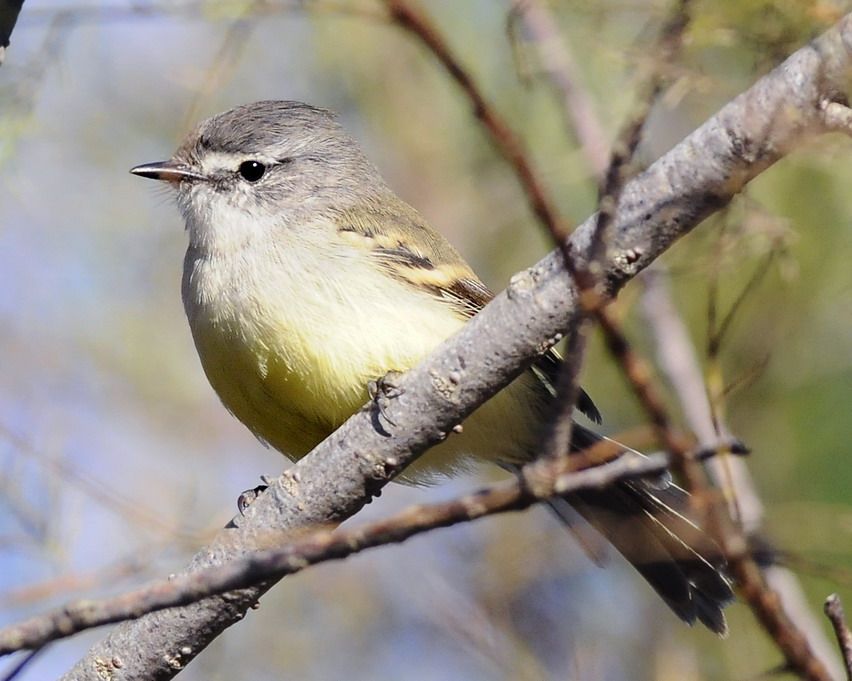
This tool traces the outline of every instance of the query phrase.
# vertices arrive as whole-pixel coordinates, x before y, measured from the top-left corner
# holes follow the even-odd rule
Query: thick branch
[[[577,321],[578,305],[560,253],[552,253],[534,267],[513,277],[508,288],[462,330],[398,382],[404,393],[385,409],[395,424],[390,433],[378,427],[371,409],[361,410],[296,466],[279,478],[253,506],[193,559],[189,571],[219,564],[261,545],[272,529],[287,529],[340,520],[358,511],[391,477],[427,447],[443,439],[461,419],[527,367],[533,357],[561,337]],[[730,200],[749,181],[802,141],[804,136],[825,131],[823,102],[837,99],[847,91],[852,43],[852,14],[833,29],[793,55],[625,187],[613,226],[604,275],[612,294],[705,218]],[[107,671],[111,680],[171,678],[224,628],[237,621],[271,584],[212,597],[186,607],[159,612],[117,628],[66,675],[65,679],[101,679]],[[594,222],[593,217],[576,230],[569,241],[573,254],[586,259]]]

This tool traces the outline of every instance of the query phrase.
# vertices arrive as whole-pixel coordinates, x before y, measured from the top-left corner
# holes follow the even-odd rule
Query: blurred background
[[[120,3],[26,0],[0,75],[0,622],[5,625],[73,598],[111,594],[182,568],[190,554],[234,514],[236,495],[287,464],[226,413],[202,374],[181,308],[178,284],[186,235],[169,193],[127,174],[135,164],[167,158],[197,119],[257,99],[297,99],[336,110],[394,188],[451,239],[495,291],[551,248],[514,179],[474,119],[470,106],[429,53],[383,18],[381,2],[365,1]],[[778,666],[781,658],[742,604],[730,607],[731,633],[727,640],[682,625],[616,555],[607,570],[596,569],[546,511],[535,509],[426,535],[287,578],[185,670],[180,679],[332,679],[489,680],[752,679]],[[764,173],[734,204],[675,247],[662,261],[705,368],[714,379],[729,428],[755,450],[749,463],[766,510],[766,533],[790,554],[817,618],[825,595],[837,590],[852,606],[852,420],[851,142],[838,136],[816,140]],[[787,55],[836,21],[847,4],[825,0],[697,1],[672,81],[650,117],[639,158],[650,162]],[[567,218],[579,222],[596,208],[596,182],[530,47],[508,26],[509,0],[430,0],[422,3],[489,98],[519,132]],[[561,0],[549,4],[610,140],[635,105],[634,88],[669,3],[649,0]],[[605,415],[605,431],[616,435],[644,422],[632,395],[593,333],[582,381]],[[414,502],[451,498],[496,475],[485,472],[425,490],[393,485],[350,524],[384,516]],[[70,667],[105,629],[53,644],[18,678],[52,679]],[[615,304],[632,338],[650,357],[655,352],[640,306],[642,284],[634,281]],[[723,316],[746,290],[718,353],[707,357],[711,307]]]

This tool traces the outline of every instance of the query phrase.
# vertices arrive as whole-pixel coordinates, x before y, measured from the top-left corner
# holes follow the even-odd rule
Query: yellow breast
[[[359,258],[336,257],[316,267],[307,268],[298,263],[283,271],[279,264],[258,260],[250,271],[224,271],[222,262],[207,257],[193,258],[188,254],[184,296],[193,336],[207,378],[227,408],[259,437],[295,460],[306,453],[367,401],[367,384],[391,370],[404,371],[412,366],[464,323],[452,310],[395,281]]]
[[[239,258],[221,258],[189,252],[185,263],[184,302],[197,349],[208,379],[226,407],[258,437],[294,460],[306,454],[368,400],[367,384],[391,371],[405,371],[413,366],[465,323],[453,308],[385,274],[357,252],[313,248],[301,253],[261,251]],[[544,392],[531,375],[524,376],[470,418],[461,437],[456,435],[432,451],[409,471],[406,479],[423,482],[435,472],[453,472],[471,457],[510,462],[530,457]]]

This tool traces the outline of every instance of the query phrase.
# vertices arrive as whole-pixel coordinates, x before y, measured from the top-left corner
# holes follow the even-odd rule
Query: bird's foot
[[[243,515],[248,507],[269,487],[269,479],[265,476],[261,476],[262,484],[250,489],[243,491],[239,496],[237,500],[237,505],[239,513]]]
[[[390,425],[394,426],[398,425],[387,415],[387,405],[390,400],[400,396],[404,391],[394,382],[401,376],[401,372],[391,370],[377,380],[369,382],[367,387],[369,396],[378,412]]]

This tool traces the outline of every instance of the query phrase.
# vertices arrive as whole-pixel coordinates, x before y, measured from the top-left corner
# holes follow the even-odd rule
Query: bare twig
[[[723,551],[729,563],[729,569],[738,585],[740,594],[764,628],[784,655],[787,669],[805,679],[812,681],[832,681],[832,678],[823,664],[813,653],[807,641],[783,610],[777,593],[768,587],[758,565],[751,557],[744,538],[741,534],[732,532],[723,537]]]
[[[39,649],[33,650],[23,655],[21,659],[11,666],[9,670],[4,673],[1,681],[13,681],[22,672],[44,651],[44,647]]]
[[[278,535],[265,538],[268,545],[283,545],[279,548],[255,552],[221,566],[156,582],[113,598],[72,602],[57,610],[0,630],[0,655],[24,649],[38,648],[53,640],[69,636],[89,628],[140,617],[151,612],[192,603],[213,595],[241,589],[297,572],[317,563],[342,559],[366,549],[404,541],[414,535],[491,515],[524,509],[551,496],[562,496],[586,489],[598,489],[619,481],[660,473],[668,467],[668,457],[661,453],[643,457],[635,455],[622,456],[619,448],[606,453],[564,456],[527,465],[519,476],[487,487],[453,501],[411,507],[389,518],[352,529],[317,529],[300,531],[297,538],[287,541]],[[727,442],[720,447],[702,449],[689,454],[702,461],[733,445]],[[601,456],[610,457],[608,463],[595,465]],[[579,466],[570,460],[580,458]]]
[[[552,12],[543,0],[514,0],[510,21],[520,20],[531,43],[535,45],[544,73],[561,97],[562,109],[579,143],[581,150],[595,177],[601,178],[607,170],[610,155],[607,135],[594,109],[594,105],[588,92],[582,84],[582,78],[574,58],[560,31]]]
[[[429,48],[471,101],[474,114],[486,129],[496,147],[511,165],[518,177],[533,212],[552,234],[559,235],[558,242],[562,242],[570,230],[568,225],[558,213],[552,200],[530,162],[520,140],[494,108],[490,106],[478,86],[456,57],[440,33],[427,16],[409,0],[385,0],[391,20],[414,35]]]
[[[824,609],[827,616],[831,622],[835,632],[845,665],[847,681],[852,681],[852,634],[846,622],[844,611],[840,598],[837,594],[832,594],[825,601]]]
[[[734,301],[721,321],[716,323],[715,314],[711,316],[708,332],[708,356],[713,357],[717,355],[724,338],[731,326],[742,304],[764,278],[774,260],[774,253],[770,252],[757,267]],[[710,308],[715,310],[715,304]]]
[[[748,528],[749,534],[759,528],[762,516],[762,505],[752,484],[745,462],[728,458],[709,462],[718,485],[726,479],[730,481],[729,504],[739,520],[738,525],[720,520],[718,508],[706,509],[717,517],[710,528],[721,546],[745,598],[756,616],[773,638],[785,657],[788,666],[806,678],[831,678],[823,665],[832,666],[833,660],[827,653],[820,631],[808,625],[811,618],[801,612],[793,619],[791,605],[799,604],[798,591],[777,568],[763,576],[747,547],[748,541],[742,527]],[[647,271],[642,277],[645,284],[644,311],[655,338],[660,363],[676,392],[690,426],[702,443],[713,442],[719,437],[692,343],[672,301],[662,272]],[[820,650],[820,657],[814,656],[813,648]],[[783,604],[778,595],[784,595]]]
[[[680,0],[662,28],[653,54],[659,54],[660,59],[640,87],[640,101],[633,114],[616,138],[606,170],[600,183],[598,209],[589,258],[586,263],[579,266],[566,250],[566,266],[571,273],[579,289],[579,300],[585,314],[598,322],[605,336],[608,348],[619,361],[637,396],[643,404],[660,438],[679,461],[685,450],[684,444],[673,431],[662,402],[651,384],[648,365],[636,355],[613,317],[606,309],[604,270],[611,231],[622,191],[630,173],[630,166],[641,138],[641,134],[652,106],[664,84],[663,67],[673,60],[680,46],[682,35],[689,21],[689,0]],[[546,451],[561,451],[570,445],[573,412],[577,394],[576,378],[582,358],[581,332],[579,328],[569,336],[569,348],[574,349],[560,374],[557,393],[555,420]],[[677,465],[686,476],[697,480],[697,473],[685,463]],[[559,235],[551,230],[552,237],[559,243]]]
[[[759,560],[759,555],[752,550],[752,554],[762,569],[766,583],[770,590],[778,594],[783,610],[806,638],[814,655],[823,663],[831,679],[839,679],[843,674],[842,664],[834,643],[827,634],[809,596],[804,590],[795,572],[776,563],[766,566]],[[737,463],[729,458],[729,463]]]

